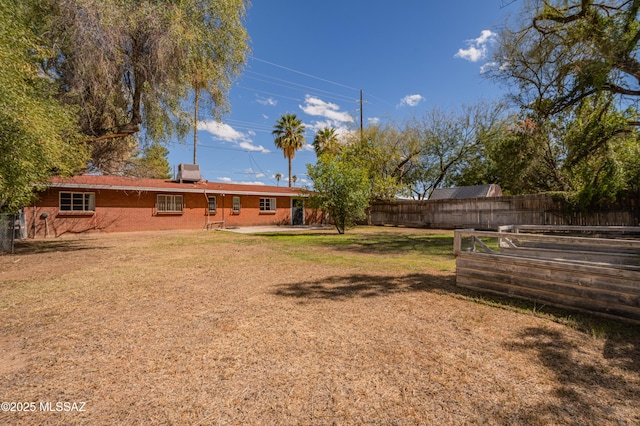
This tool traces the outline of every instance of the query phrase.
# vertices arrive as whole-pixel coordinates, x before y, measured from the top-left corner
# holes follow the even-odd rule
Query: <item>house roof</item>
[[[460,187],[435,189],[429,198],[430,200],[445,199],[481,198],[502,196],[502,192],[500,186],[496,184],[488,184],[484,185],[466,186]]]
[[[80,175],[67,178],[53,177],[49,186],[55,188],[82,189],[90,189],[97,190],[102,189],[128,191],[159,192],[193,193],[241,195],[282,196],[308,196],[302,188],[294,188],[274,186],[238,184],[201,181],[193,183],[181,183],[170,180],[137,178],[105,175]]]

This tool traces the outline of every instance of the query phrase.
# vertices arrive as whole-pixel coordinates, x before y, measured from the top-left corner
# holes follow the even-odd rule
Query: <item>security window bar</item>
[[[274,198],[260,198],[260,211],[265,212],[275,212],[276,210],[276,199]]]
[[[240,203],[240,197],[234,196],[233,198],[232,211],[235,213],[239,213],[240,211],[241,206]]]
[[[95,212],[95,193],[83,192],[60,192],[59,205],[60,212]]]
[[[211,197],[208,197],[208,208],[209,212],[214,213],[217,211],[217,200],[215,196]]]
[[[184,207],[183,202],[183,195],[170,195],[158,194],[157,197],[157,212],[182,212]]]

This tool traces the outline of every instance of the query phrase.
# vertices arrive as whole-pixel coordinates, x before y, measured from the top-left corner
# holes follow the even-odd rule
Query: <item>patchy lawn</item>
[[[36,409],[28,412],[0,411],[0,424],[483,424],[544,425],[553,424],[640,425],[640,332],[638,328],[520,303],[488,298],[455,287],[455,263],[452,253],[452,232],[377,227],[359,228],[341,236],[327,231],[245,235],[214,231],[98,235],[20,243],[16,255],[0,255],[0,401],[15,402],[9,409]]]

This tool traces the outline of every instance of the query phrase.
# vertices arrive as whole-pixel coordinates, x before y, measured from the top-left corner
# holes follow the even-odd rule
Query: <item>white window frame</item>
[[[215,196],[208,196],[208,211],[211,213],[216,213],[217,211],[217,197]],[[212,207],[213,205],[213,209]]]
[[[82,192],[60,191],[59,194],[59,211],[65,213],[91,213],[95,212],[95,192]],[[63,201],[63,194],[66,198],[67,194],[70,199]]]
[[[169,194],[157,194],[157,200],[156,209],[158,213],[182,213],[184,210],[184,199],[183,195]]]
[[[234,196],[232,199],[232,212],[235,213],[240,213],[241,207],[240,197],[238,196]]]
[[[276,212],[277,207],[276,198],[260,198],[259,203],[260,208],[260,212]]]

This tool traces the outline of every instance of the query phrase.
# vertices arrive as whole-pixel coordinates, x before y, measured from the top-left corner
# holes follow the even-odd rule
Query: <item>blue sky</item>
[[[503,94],[502,88],[482,76],[495,35],[508,16],[517,13],[517,4],[504,0],[402,0],[395,2],[368,0],[253,0],[245,23],[251,39],[251,55],[242,75],[235,82],[230,92],[230,111],[219,124],[201,113],[198,135],[197,162],[204,178],[210,181],[276,185],[275,173],[283,174],[279,185],[287,185],[288,162],[274,145],[271,132],[276,121],[283,113],[295,113],[306,125],[307,146],[297,153],[293,161],[293,174],[298,177],[297,187],[310,184],[306,175],[306,164],[317,161],[311,143],[317,129],[327,126],[344,131],[358,128],[360,117],[359,91],[363,90],[363,123],[401,122],[435,107],[450,111],[463,105],[500,98]],[[169,146],[171,167],[193,162],[193,138],[188,136],[183,143],[175,142]]]

